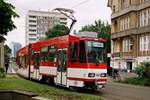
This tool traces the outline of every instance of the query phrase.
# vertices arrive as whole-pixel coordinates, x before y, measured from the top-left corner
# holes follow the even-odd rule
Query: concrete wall
[[[30,92],[22,91],[0,91],[0,100],[48,100],[48,99],[40,97],[36,94]]]

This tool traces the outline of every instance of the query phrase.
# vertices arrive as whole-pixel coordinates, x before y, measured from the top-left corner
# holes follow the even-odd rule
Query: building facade
[[[29,10],[27,15],[26,18],[26,27],[25,44],[28,45],[29,43],[33,43],[40,40],[41,39],[45,37],[45,32],[47,32],[50,27],[51,29],[54,25],[59,24],[63,25],[67,25],[67,17],[62,14],[58,13],[58,12],[38,11]]]
[[[140,62],[147,61],[147,60],[150,61],[150,0],[108,0],[108,5],[111,9],[112,11],[111,19],[112,25],[112,58],[111,63],[112,67],[121,69],[134,70],[134,69]]]
[[[16,54],[17,52],[22,46],[20,43],[16,42],[11,42],[10,45],[11,53],[11,57],[16,58]]]

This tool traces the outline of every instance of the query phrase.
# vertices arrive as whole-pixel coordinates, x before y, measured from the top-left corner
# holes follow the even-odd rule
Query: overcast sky
[[[58,7],[70,8],[74,10],[76,12],[75,15],[77,22],[73,29],[77,29],[78,30],[83,26],[85,25],[94,23],[95,20],[101,19],[101,20],[106,22],[106,21],[110,22],[111,11],[110,8],[107,7],[107,1],[109,0],[6,0],[11,3],[16,7],[15,11],[19,14],[20,18],[18,18],[14,19],[15,24],[17,27],[17,29],[13,30],[14,31],[8,33],[8,36],[6,36],[7,40],[6,44],[7,43],[8,44],[13,41],[16,42],[20,42],[24,47],[25,41],[25,17],[29,9],[30,10],[37,10],[46,11],[50,11],[55,8]]]

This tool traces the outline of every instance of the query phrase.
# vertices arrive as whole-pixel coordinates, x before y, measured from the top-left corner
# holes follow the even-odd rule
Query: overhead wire
[[[72,2],[68,3],[68,2],[58,6],[55,8],[59,7],[63,7],[66,6],[67,8],[67,6],[71,9],[75,8],[86,3],[90,1],[91,0],[85,0],[78,3],[70,7],[68,6],[70,5],[75,2],[75,3],[79,1],[80,0],[75,0],[75,1],[71,3]]]
[[[86,3],[90,1],[91,0],[85,0],[81,2],[80,2],[77,4],[71,7],[71,9],[75,8]]]

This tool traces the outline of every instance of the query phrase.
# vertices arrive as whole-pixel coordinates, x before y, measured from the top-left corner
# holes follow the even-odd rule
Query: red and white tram
[[[106,83],[107,79],[107,62],[106,64],[107,55],[105,45],[106,41],[104,39],[100,38],[84,37],[80,37],[68,35],[64,36],[62,36],[38,42],[31,44],[28,46],[20,49],[17,53],[17,63],[19,67],[18,73],[23,76],[26,77],[38,80],[49,82],[49,83],[66,87],[78,87],[98,89],[103,87]]]

